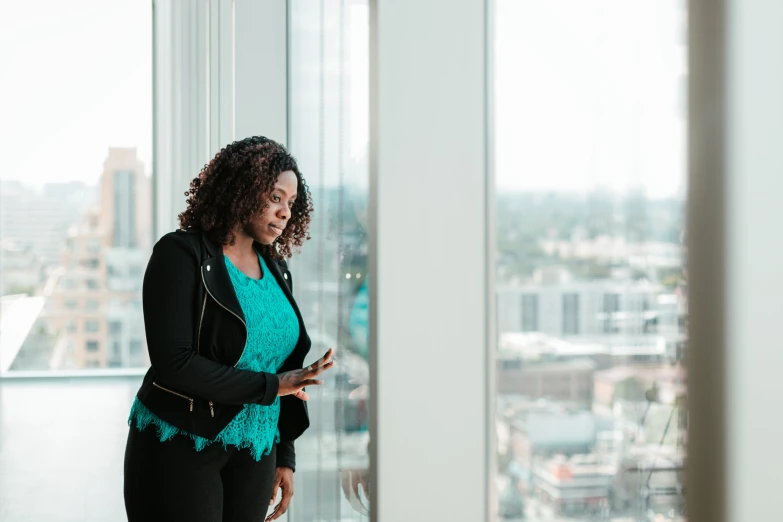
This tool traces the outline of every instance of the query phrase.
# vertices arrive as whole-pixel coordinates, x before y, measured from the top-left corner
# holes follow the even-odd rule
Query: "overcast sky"
[[[97,181],[109,146],[136,146],[145,164],[151,160],[152,110],[151,81],[151,2],[147,0],[37,0],[28,2],[4,2],[0,25],[0,86],[0,174],[4,178],[22,179],[34,183],[70,180]]]
[[[618,190],[639,186],[655,197],[682,193],[685,175],[684,66],[684,23],[681,0],[497,0],[495,63],[496,161],[498,185],[504,189],[582,191],[598,185]],[[5,2],[0,23],[0,177],[35,183],[70,180],[97,181],[109,146],[136,146],[149,171],[151,158],[151,5],[145,0],[38,0],[31,2]],[[367,37],[367,30],[353,29],[353,38]]]

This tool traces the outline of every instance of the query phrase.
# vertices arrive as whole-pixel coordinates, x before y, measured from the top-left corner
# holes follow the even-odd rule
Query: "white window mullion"
[[[371,1],[371,77],[370,316],[371,345],[371,428],[372,520],[379,522],[447,520],[453,522],[487,520],[488,372],[487,368],[488,312],[488,191],[492,188],[487,179],[486,8],[485,0],[448,1]]]
[[[185,199],[183,193],[208,159],[208,142],[210,118],[208,111],[209,79],[208,35],[207,28],[209,3],[205,0],[194,0],[190,2],[177,2],[170,0],[155,0],[154,5],[154,95],[154,145],[153,172],[155,227],[154,233],[155,239],[177,227],[177,215],[184,207]]]

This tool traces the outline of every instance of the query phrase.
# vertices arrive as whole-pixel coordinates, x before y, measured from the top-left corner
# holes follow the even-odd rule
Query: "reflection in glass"
[[[295,475],[296,489],[288,519],[293,522],[314,520],[369,521],[369,499],[372,485],[368,483],[368,412],[369,378],[366,209],[368,196],[369,78],[369,10],[367,0],[290,1],[289,61],[290,81],[289,104],[290,126],[289,145],[310,185],[315,205],[309,245],[290,263],[298,281],[294,290],[312,340],[314,354],[335,346],[337,364],[324,386],[312,391],[309,406],[312,426],[297,442],[298,467]]]
[[[685,184],[685,6],[678,0],[538,1],[497,0],[494,52],[495,156],[497,188],[497,294],[499,343],[497,349],[497,514],[503,520],[614,520],[685,521],[683,473],[687,442],[686,377],[683,354],[686,344],[687,287],[682,268]]]

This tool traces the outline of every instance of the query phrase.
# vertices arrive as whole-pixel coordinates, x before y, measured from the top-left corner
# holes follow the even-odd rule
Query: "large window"
[[[685,3],[678,0],[585,1],[581,0],[497,0],[494,23],[494,146],[497,210],[499,352],[497,374],[498,477],[498,515],[503,520],[620,520],[684,521],[683,470],[686,455],[685,372],[683,357],[687,296],[683,270],[686,122]]]
[[[108,321],[141,325],[141,311],[132,304],[139,296],[142,270],[127,271],[126,265],[148,259],[151,240],[150,168],[152,157],[152,34],[150,2],[81,0],[65,2],[48,1],[31,3],[17,2],[5,6],[0,31],[13,44],[0,46],[3,93],[0,103],[3,170],[0,174],[0,264],[2,304],[0,310],[4,339],[0,360],[0,373],[18,371],[51,371],[109,367]],[[112,364],[123,368],[148,366],[145,346],[132,348],[128,339],[120,338],[125,356]],[[91,318],[81,329],[73,319],[90,313]],[[107,310],[99,307],[106,300],[115,304]]]
[[[369,9],[366,0],[330,0],[319,2],[295,0],[290,2],[289,71],[289,148],[295,156],[313,194],[315,209],[310,231],[312,239],[305,244],[301,254],[293,258],[291,265],[295,280],[294,291],[313,343],[311,358],[316,359],[331,346],[336,347],[336,370],[326,376],[326,385],[311,389],[309,407],[312,426],[297,442],[296,490],[289,516],[289,521],[334,520],[358,522],[369,520],[368,448],[369,440],[368,283],[367,230],[369,111]]]

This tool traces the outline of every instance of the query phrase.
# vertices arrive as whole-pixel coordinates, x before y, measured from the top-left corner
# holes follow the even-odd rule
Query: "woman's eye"
[[[272,198],[273,202],[279,202],[280,200],[280,196],[278,195],[273,195]]]
[[[292,209],[294,205],[294,202],[289,202],[288,206]]]

